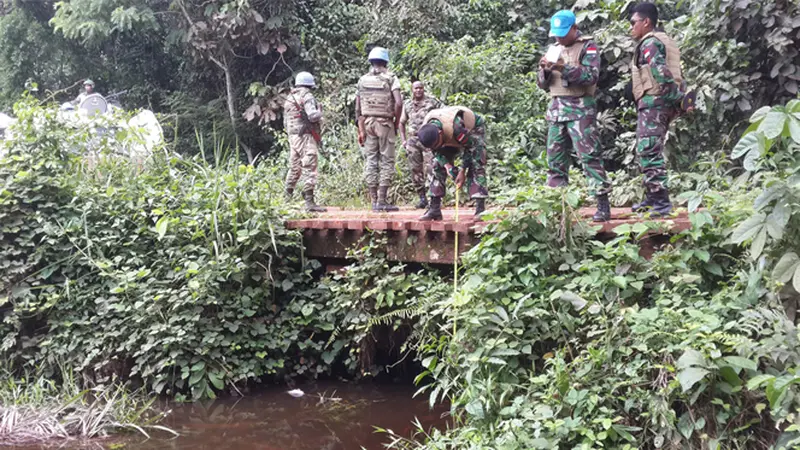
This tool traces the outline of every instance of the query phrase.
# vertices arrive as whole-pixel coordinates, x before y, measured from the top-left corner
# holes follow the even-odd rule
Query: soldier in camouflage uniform
[[[400,122],[400,130],[403,148],[406,149],[413,184],[419,195],[420,200],[415,208],[422,209],[428,207],[426,181],[431,178],[431,168],[432,160],[431,151],[420,144],[416,134],[422,124],[425,117],[431,110],[442,107],[442,103],[438,100],[425,94],[424,84],[420,81],[415,81],[412,86],[413,97],[405,101]],[[410,138],[407,138],[406,127],[408,123]]]
[[[295,80],[295,87],[288,96],[284,104],[284,123],[288,136],[290,148],[289,165],[286,181],[286,194],[287,200],[291,199],[296,185],[302,174],[304,178],[303,194],[305,201],[305,208],[312,212],[325,212],[326,209],[315,204],[314,197],[314,191],[317,179],[317,164],[320,139],[319,130],[319,125],[322,119],[322,111],[311,91],[316,85],[313,76],[307,72],[299,72]]]
[[[642,212],[650,210],[656,215],[667,215],[671,213],[672,207],[669,197],[666,166],[663,154],[666,135],[670,122],[682,112],[681,104],[685,97],[685,85],[682,80],[680,65],[680,52],[672,39],[658,29],[658,11],[653,3],[642,3],[635,6],[630,20],[632,37],[638,41],[631,64],[632,82],[626,90],[626,95],[634,101],[638,109],[637,124],[637,139],[636,150],[644,177],[644,184],[646,191],[646,200],[633,206],[633,212]]]
[[[358,134],[359,144],[364,145],[366,154],[365,179],[369,190],[373,211],[398,211],[397,207],[388,203],[387,192],[392,183],[395,170],[395,140],[403,105],[399,81],[395,75],[388,71],[387,66],[389,59],[388,49],[376,47],[371,50],[368,58],[372,66],[371,70],[359,80],[356,101],[356,115],[358,123]]]
[[[485,210],[485,200],[488,196],[486,173],[485,123],[483,118],[466,107],[453,106],[433,110],[429,112],[416,135],[420,143],[433,151],[433,176],[430,187],[431,200],[429,210],[418,220],[423,221],[442,220],[441,201],[445,194],[445,183],[448,175],[453,178],[458,190],[466,183],[470,198],[475,200],[476,208],[474,217],[477,221]],[[461,157],[463,167],[459,169],[454,163],[457,156]]]
[[[571,11],[563,10],[556,13],[551,19],[550,35],[555,36],[558,44],[549,54],[555,51],[559,58],[554,61],[548,60],[547,55],[541,59],[537,82],[540,88],[549,90],[552,99],[546,115],[549,126],[547,139],[548,175],[548,187],[567,186],[571,151],[574,147],[582,161],[583,169],[589,181],[590,187],[597,200],[597,211],[593,217],[593,221],[606,221],[610,219],[610,206],[608,198],[611,186],[602,163],[600,142],[596,125],[596,100],[594,94],[599,76],[600,57],[597,45],[590,37],[582,35],[575,24],[575,15]]]

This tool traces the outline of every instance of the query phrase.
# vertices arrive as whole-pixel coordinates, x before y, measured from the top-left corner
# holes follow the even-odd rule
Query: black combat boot
[[[431,197],[430,204],[428,209],[423,216],[422,216],[417,220],[421,221],[439,221],[443,219],[441,208],[441,197]]]
[[[378,203],[377,199],[378,195],[378,187],[376,186],[374,187],[369,187],[369,192],[371,203],[372,210],[376,212],[379,211],[378,207]]]
[[[611,216],[609,200],[607,193],[601,195],[597,195],[596,199],[597,201],[597,210],[591,219],[595,222],[605,222],[610,220]]]
[[[328,210],[325,208],[317,205],[314,200],[314,190],[308,190],[303,193],[305,201],[305,209],[310,212],[325,212]]]
[[[485,198],[476,198],[475,201],[476,208],[475,210],[474,217],[473,215],[474,220],[478,221],[482,220],[482,215],[485,211]]]
[[[419,192],[419,201],[415,206],[416,209],[423,209],[427,208],[428,204],[428,201],[426,195],[426,190],[425,188],[421,188],[418,192]]]
[[[635,213],[641,213],[645,212],[650,209],[653,205],[653,200],[652,195],[649,191],[645,191],[645,199],[639,203],[637,203],[632,206],[632,211]]]
[[[672,212],[672,205],[669,198],[669,192],[666,188],[652,194],[653,198],[652,211],[652,215],[655,217],[661,217],[670,215]]]
[[[378,198],[376,208],[372,209],[379,211],[390,212],[399,211],[399,207],[389,204],[387,200],[387,196],[388,186],[380,186],[378,189]]]

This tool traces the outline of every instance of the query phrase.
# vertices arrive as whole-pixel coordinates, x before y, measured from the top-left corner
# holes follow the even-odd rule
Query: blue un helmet
[[[316,87],[315,81],[313,75],[308,72],[302,71],[304,72],[300,72],[296,75],[295,82],[295,86],[299,86]]]
[[[378,60],[386,62],[388,65],[389,59],[389,53],[387,49],[382,47],[374,47],[370,52],[368,58],[369,61]]]
[[[561,38],[565,37],[576,22],[576,16],[571,10],[561,10],[554,14],[551,19],[549,36]]]

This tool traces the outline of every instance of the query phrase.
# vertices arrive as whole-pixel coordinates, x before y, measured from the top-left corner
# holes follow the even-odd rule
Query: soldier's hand
[[[363,146],[365,142],[366,137],[364,132],[360,130],[359,129],[358,136],[358,140],[359,144]]]
[[[466,176],[465,172],[464,168],[460,169],[455,179],[455,184],[457,189],[461,189],[465,181]]]
[[[539,67],[541,70],[548,71],[551,64],[544,56],[540,59],[539,66]]]

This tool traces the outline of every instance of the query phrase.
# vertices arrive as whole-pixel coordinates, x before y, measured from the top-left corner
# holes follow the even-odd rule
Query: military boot
[[[325,208],[317,205],[314,200],[314,190],[310,190],[303,193],[305,201],[305,209],[310,212],[325,212],[328,210]]]
[[[656,217],[661,217],[670,215],[672,212],[672,205],[669,198],[669,192],[666,188],[652,194],[653,198],[652,211],[652,215]]]
[[[377,186],[373,187],[369,187],[369,193],[371,202],[371,206],[373,211],[379,211],[378,207],[378,203],[377,199],[378,195],[378,190]]]
[[[284,197],[287,202],[291,201],[293,196],[293,193],[294,189],[292,188],[287,187],[285,191],[285,193]]]
[[[595,222],[605,222],[610,220],[611,216],[609,200],[607,193],[601,195],[597,195],[596,199],[597,201],[597,210],[591,219]]]
[[[632,211],[635,213],[641,213],[646,211],[653,207],[653,201],[652,194],[647,190],[645,194],[645,199],[639,203],[634,204],[632,207]]]
[[[443,219],[441,208],[441,197],[431,197],[430,204],[428,209],[423,216],[422,216],[417,220],[421,221],[439,221]]]
[[[387,196],[388,186],[380,186],[378,189],[378,198],[376,208],[372,208],[375,210],[389,212],[399,211],[399,207],[389,204],[387,200]]]
[[[482,220],[482,215],[485,211],[485,198],[476,198],[475,201],[476,208],[475,210],[474,217],[473,215],[474,220],[478,221]]]
[[[418,191],[419,195],[419,201],[415,206],[416,209],[423,209],[427,208],[428,204],[428,201],[426,195],[426,189],[422,188]]]

